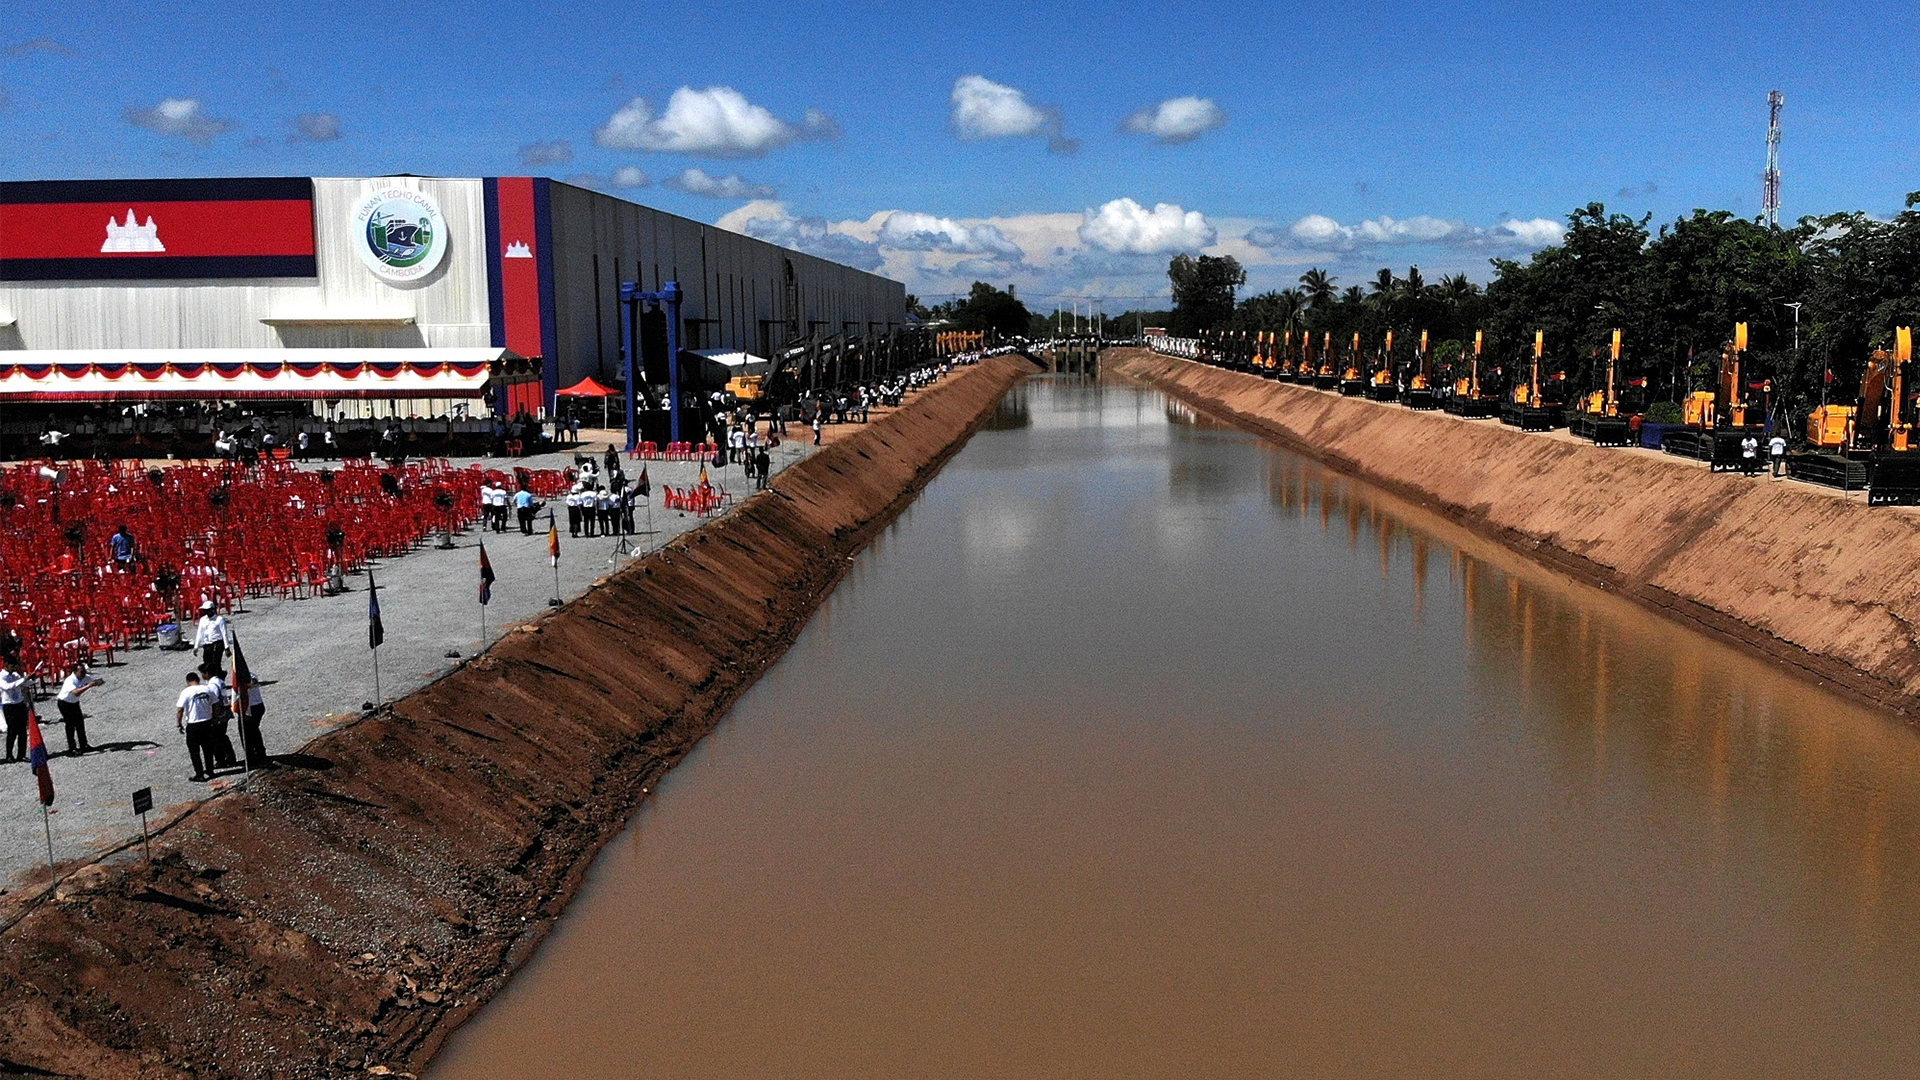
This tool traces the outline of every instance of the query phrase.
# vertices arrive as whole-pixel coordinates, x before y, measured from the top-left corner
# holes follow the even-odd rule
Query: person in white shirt
[[[1785,458],[1787,443],[1784,437],[1776,431],[1770,441],[1769,448],[1772,467],[1772,476],[1776,479],[1783,477]]]
[[[5,753],[3,763],[11,763],[24,760],[26,756],[27,721],[30,704],[30,693],[27,676],[22,672],[18,661],[8,658],[0,660],[0,728],[4,728]]]
[[[510,495],[507,489],[502,486],[496,485],[491,488],[490,501],[492,508],[494,531],[504,533],[507,529],[510,499]]]
[[[85,728],[85,715],[80,706],[80,696],[90,689],[102,684],[104,680],[90,675],[85,662],[76,662],[62,683],[56,697],[56,705],[64,725],[68,756],[77,756],[91,751]]]
[[[229,733],[229,726],[234,713],[235,696],[223,670],[202,668],[202,673],[205,686],[212,695],[213,711],[212,731],[207,740],[215,768],[225,769],[238,766],[238,758]]]
[[[200,605],[200,616],[192,645],[202,650],[202,670],[223,670],[224,653],[232,639],[231,626],[225,617],[217,613],[213,601],[207,600]]]
[[[260,724],[264,714],[264,702],[260,682],[249,673],[249,680],[246,686],[236,686],[234,711],[238,717],[245,765],[248,772],[275,767],[266,752],[260,730]]]
[[[186,738],[187,746],[194,769],[193,782],[204,782],[209,779],[214,765],[211,738],[214,732],[213,715],[213,692],[201,682],[199,672],[190,672],[186,677],[186,685],[176,700],[176,727]]]

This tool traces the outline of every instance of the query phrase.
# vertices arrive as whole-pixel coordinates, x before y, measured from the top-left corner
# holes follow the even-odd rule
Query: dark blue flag
[[[478,593],[479,603],[484,606],[490,603],[492,584],[496,578],[483,542],[479,546],[479,565],[480,581]]]
[[[369,608],[369,638],[370,648],[376,649],[384,642],[384,631],[376,585],[370,568],[368,572]]]

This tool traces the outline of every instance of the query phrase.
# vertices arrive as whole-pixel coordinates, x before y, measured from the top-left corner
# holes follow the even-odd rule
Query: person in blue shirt
[[[137,554],[137,543],[125,523],[119,525],[117,530],[110,538],[109,542],[115,567],[121,571],[131,571]]]
[[[521,533],[531,536],[534,532],[534,518],[536,510],[536,501],[530,490],[522,485],[513,498]]]

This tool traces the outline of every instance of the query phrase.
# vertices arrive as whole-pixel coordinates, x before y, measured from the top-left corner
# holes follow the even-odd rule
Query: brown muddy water
[[[1920,750],[1915,733],[1595,590],[1568,582],[1410,506],[1132,386],[1057,379],[1024,385],[855,568],[799,640],[597,861],[587,886],[526,969],[447,1046],[431,1080],[585,1078],[1908,1077],[1920,1074]]]

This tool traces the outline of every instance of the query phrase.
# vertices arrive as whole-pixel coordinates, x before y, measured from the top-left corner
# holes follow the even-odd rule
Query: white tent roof
[[[525,374],[508,375],[506,361],[519,358],[502,348],[316,348],[312,349],[191,349],[25,350],[0,352],[0,401],[92,401],[172,399],[238,399],[470,398],[483,396],[490,381],[519,381]]]
[[[765,372],[770,363],[767,358],[759,357],[740,350],[688,350],[708,361],[723,365],[732,370],[735,375],[761,374]]]

